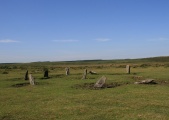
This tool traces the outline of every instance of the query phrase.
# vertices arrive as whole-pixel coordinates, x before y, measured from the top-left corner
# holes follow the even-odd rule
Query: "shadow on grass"
[[[46,80],[51,78],[53,77],[43,77],[39,79],[43,80]]]
[[[51,78],[62,78],[66,76],[65,74],[58,74],[56,75],[51,75],[50,79]]]

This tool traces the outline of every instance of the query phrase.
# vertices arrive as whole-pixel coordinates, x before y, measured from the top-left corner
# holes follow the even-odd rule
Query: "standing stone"
[[[130,65],[126,65],[126,71],[129,75],[130,73]]]
[[[95,83],[94,88],[102,88],[105,83],[105,82],[107,78],[104,76],[103,76]]]
[[[47,68],[44,72],[44,77],[48,78],[49,76],[48,75],[48,71]]]
[[[32,75],[33,74],[29,74],[29,79],[30,85],[35,85],[35,81]]]
[[[66,69],[65,67],[66,73],[66,75],[69,75],[70,73],[68,66]]]
[[[28,71],[27,69],[25,76],[25,80],[29,80],[28,75]]]
[[[87,75],[87,69],[84,70],[84,74],[82,78],[82,79],[86,79]]]

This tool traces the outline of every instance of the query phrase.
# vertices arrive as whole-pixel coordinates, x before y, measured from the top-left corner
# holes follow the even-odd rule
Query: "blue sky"
[[[0,0],[0,63],[17,62],[49,61],[62,61],[73,60],[96,59],[116,59],[139,58],[158,56],[169,56],[169,0]]]

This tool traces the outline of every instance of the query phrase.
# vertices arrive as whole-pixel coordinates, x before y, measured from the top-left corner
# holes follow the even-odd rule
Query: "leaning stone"
[[[103,76],[95,83],[94,88],[102,88],[105,83],[105,82],[107,78],[104,76]]]
[[[32,75],[33,74],[29,74],[29,79],[30,85],[35,85],[35,81]]]

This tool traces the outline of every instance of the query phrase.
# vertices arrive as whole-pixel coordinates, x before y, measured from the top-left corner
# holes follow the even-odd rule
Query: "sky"
[[[0,63],[28,62],[45,61],[60,61],[83,60],[101,59],[105,60],[110,59],[129,59],[162,56],[169,56],[169,0],[0,0]]]

